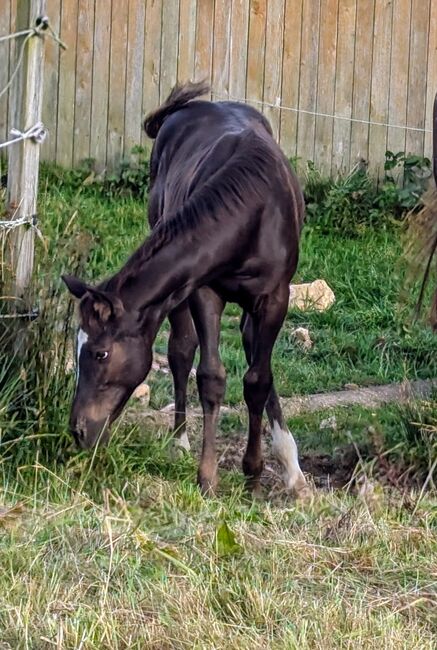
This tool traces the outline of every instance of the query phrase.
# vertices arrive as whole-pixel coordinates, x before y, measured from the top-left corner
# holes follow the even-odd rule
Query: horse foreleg
[[[224,307],[224,302],[213,290],[203,287],[190,296],[190,306],[200,344],[200,362],[197,371],[197,380],[200,399],[203,411],[203,444],[198,473],[198,482],[203,493],[209,493],[214,491],[217,484],[216,432],[220,406],[224,398],[226,378],[225,370],[219,355],[220,323],[221,317]]]
[[[175,401],[174,433],[175,445],[189,451],[190,446],[186,430],[186,398],[188,378],[192,367],[197,343],[197,338],[190,312],[187,303],[184,303],[168,315],[171,327],[168,348],[168,359],[173,378]]]

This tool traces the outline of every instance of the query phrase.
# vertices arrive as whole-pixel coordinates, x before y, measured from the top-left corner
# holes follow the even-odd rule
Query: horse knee
[[[244,397],[249,409],[262,412],[272,385],[272,376],[271,371],[261,371],[256,368],[250,368],[245,374],[243,381],[244,389]]]
[[[223,364],[221,362],[211,365],[205,365],[201,364],[198,369],[196,374],[199,393],[202,399],[208,403],[215,404],[222,401],[225,392],[226,378],[226,373]]]

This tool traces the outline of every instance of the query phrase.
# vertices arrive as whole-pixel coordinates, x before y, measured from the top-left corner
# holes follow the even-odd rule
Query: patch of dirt
[[[352,445],[348,445],[336,451],[335,455],[312,453],[303,454],[299,458],[302,470],[308,475],[318,489],[330,489],[343,488],[349,484],[359,459],[357,449]],[[233,470],[242,471],[242,459],[245,451],[247,440],[247,434],[244,430],[230,434],[217,436],[217,455],[219,462],[219,470]],[[261,479],[261,484],[265,493],[275,493],[283,490],[282,472],[281,467],[270,452],[269,443],[270,434],[266,432],[263,438],[264,469]],[[201,432],[197,430],[188,433],[193,454],[199,455],[201,448]]]

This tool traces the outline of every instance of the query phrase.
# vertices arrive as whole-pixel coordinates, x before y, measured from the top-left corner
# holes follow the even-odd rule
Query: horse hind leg
[[[245,397],[249,412],[249,435],[247,448],[243,461],[243,470],[248,479],[248,486],[258,490],[259,478],[263,467],[261,447],[262,413],[265,405],[272,434],[272,451],[283,468],[286,488],[293,491],[300,496],[307,494],[309,490],[307,483],[299,465],[297,447],[294,438],[285,425],[279,400],[273,382],[271,370],[271,355],[274,344],[285,316],[288,297],[285,290],[283,299],[273,298],[269,306],[268,302],[265,307],[265,316],[260,318],[258,323],[248,314],[244,313],[240,327],[242,332],[243,344],[249,369],[245,377]]]
[[[285,424],[278,396],[273,383],[266,404],[266,410],[271,430],[272,439],[271,444],[272,452],[283,468],[283,476],[286,488],[300,497],[305,497],[310,495],[311,491],[299,464],[297,446],[293,436]]]
[[[171,327],[168,348],[168,359],[173,378],[175,400],[174,443],[176,447],[187,451],[191,450],[186,429],[186,399],[188,379],[193,363],[197,342],[197,337],[187,302],[183,304],[169,314],[169,319]]]

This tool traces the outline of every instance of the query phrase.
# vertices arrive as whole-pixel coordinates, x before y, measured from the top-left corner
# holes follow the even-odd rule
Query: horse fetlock
[[[210,464],[206,465],[208,466],[202,465],[199,468],[197,481],[203,495],[208,496],[212,496],[215,492],[218,484],[217,465],[213,466]]]

